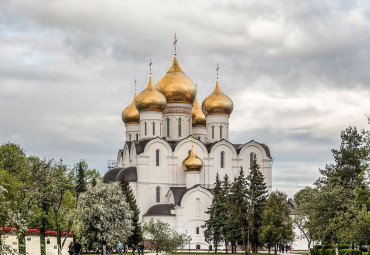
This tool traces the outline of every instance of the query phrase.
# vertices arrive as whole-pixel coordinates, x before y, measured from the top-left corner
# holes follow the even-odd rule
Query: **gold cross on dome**
[[[175,56],[177,52],[176,45],[177,47],[177,42],[176,33],[175,33],[173,45],[174,45],[174,52]]]
[[[217,65],[216,69],[217,75],[217,80],[219,75],[219,70],[220,68],[218,62]]]
[[[150,71],[150,75],[152,72],[152,62],[150,57],[150,64],[149,62]]]

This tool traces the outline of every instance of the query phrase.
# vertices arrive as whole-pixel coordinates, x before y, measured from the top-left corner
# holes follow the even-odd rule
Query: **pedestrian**
[[[117,248],[119,255],[122,255],[124,246],[121,242],[120,240],[117,245]]]
[[[78,239],[77,238],[74,244],[73,243],[74,251],[74,255],[80,255],[82,248],[82,247]]]
[[[282,248],[282,253],[284,253],[284,244],[282,244],[281,250]]]
[[[111,255],[112,251],[112,247],[110,243],[109,242],[106,249],[108,254],[109,255]]]
[[[126,243],[124,247],[124,251],[126,255],[128,252],[128,244]]]
[[[68,247],[68,251],[69,255],[73,255],[74,253],[74,246],[73,241],[71,241]]]
[[[141,255],[144,255],[144,247],[145,249],[143,242],[140,244],[140,247]],[[139,255],[140,255],[140,254],[139,253]]]
[[[142,254],[141,253],[141,243],[139,243],[137,247],[138,255]]]
[[[132,255],[135,255],[136,248],[134,244],[132,244]]]
[[[289,247],[288,243],[287,245],[286,243],[285,249],[286,253],[288,253]]]

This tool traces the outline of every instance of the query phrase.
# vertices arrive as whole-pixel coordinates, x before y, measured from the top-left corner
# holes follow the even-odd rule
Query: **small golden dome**
[[[161,78],[155,87],[166,97],[168,103],[184,103],[193,104],[196,96],[196,90],[195,85],[191,79],[186,75],[179,65],[177,59],[176,54],[175,54],[173,62],[170,68],[164,77]]]
[[[152,78],[150,74],[149,82],[145,90],[144,90],[137,96],[136,101],[136,107],[139,112],[144,111],[162,111],[165,109],[166,105],[166,100],[165,96],[156,89],[152,81]]]
[[[192,147],[187,158],[185,158],[182,164],[184,170],[187,171],[201,171],[203,167],[203,163],[201,159],[196,155],[192,145]]]
[[[205,115],[216,114],[221,114],[230,115],[233,110],[233,103],[231,99],[221,91],[219,84],[219,81],[217,76],[217,78],[216,85],[214,91],[203,101],[202,106],[202,110]]]
[[[122,119],[125,124],[135,124],[140,123],[140,117],[139,112],[136,107],[135,104],[136,99],[137,95],[136,92],[136,88],[135,91],[134,97],[131,103],[123,110],[122,115]]]
[[[205,127],[206,125],[206,120],[205,116],[202,111],[199,104],[199,103],[197,96],[193,106],[192,113],[192,126],[196,126]]]

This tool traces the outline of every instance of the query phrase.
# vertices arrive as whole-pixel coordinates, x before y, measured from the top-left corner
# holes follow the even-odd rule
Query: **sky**
[[[27,153],[48,159],[61,159],[70,166],[82,159],[86,160],[91,168],[98,169],[103,175],[107,169],[107,161],[116,159],[118,150],[124,146],[124,125],[121,119],[121,111],[132,101],[135,76],[139,92],[146,87],[149,75],[149,58],[153,63],[153,81],[157,82],[167,71],[173,59],[173,37],[176,32],[178,59],[181,67],[190,78],[198,83],[198,96],[201,101],[213,91],[216,78],[216,63],[220,65],[220,83],[222,90],[234,101],[234,110],[230,118],[230,142],[245,143],[252,140],[269,145],[273,161],[273,189],[286,192],[290,197],[301,188],[311,184],[319,177],[319,169],[334,161],[330,149],[340,146],[340,132],[349,126],[370,129],[365,115],[370,115],[370,1],[319,0],[299,1],[274,0],[225,1],[205,0],[154,1],[90,0],[37,1],[1,0],[0,5],[0,143],[12,142],[20,145]]]

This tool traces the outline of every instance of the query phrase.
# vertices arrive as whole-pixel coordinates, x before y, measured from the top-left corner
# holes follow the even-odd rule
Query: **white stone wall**
[[[193,128],[192,126],[192,131],[194,138],[199,140],[203,142],[204,143],[206,143],[206,127],[202,127],[194,126]]]
[[[129,141],[140,140],[140,124],[128,123],[129,124],[125,124],[126,130],[126,141]]]
[[[142,140],[157,137],[162,137],[162,127],[163,113],[158,111],[142,111],[144,112],[140,112],[140,140]],[[153,127],[154,124],[154,129]]]
[[[191,115],[192,105],[184,103],[168,103],[166,108],[164,112],[163,127],[162,126],[163,136],[169,141],[178,141],[187,137],[191,135],[192,127],[192,119]],[[179,132],[179,118],[181,121],[181,132]],[[169,121],[169,130],[167,126]]]
[[[206,118],[207,141],[207,143],[212,143],[218,141],[222,139],[228,140],[229,138],[228,134],[229,132],[229,115],[214,114],[212,115],[207,115]]]

